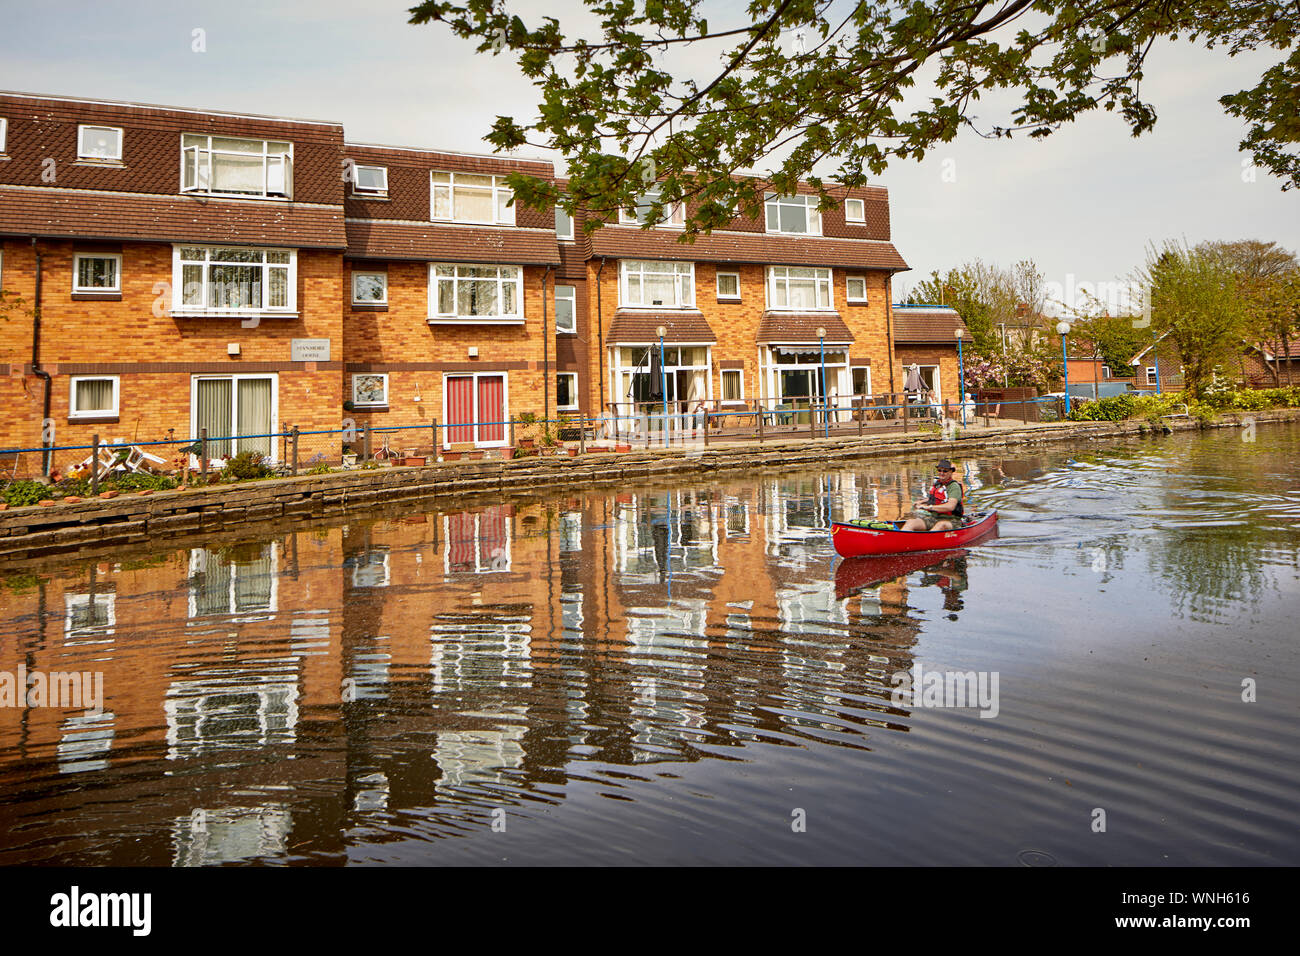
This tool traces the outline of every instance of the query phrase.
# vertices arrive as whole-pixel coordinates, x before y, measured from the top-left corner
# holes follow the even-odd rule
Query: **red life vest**
[[[930,490],[928,497],[929,503],[935,505],[948,503],[948,496],[946,486],[948,482],[936,478]],[[961,500],[951,514],[955,517],[963,516],[964,492],[964,486],[957,482],[961,491]]]

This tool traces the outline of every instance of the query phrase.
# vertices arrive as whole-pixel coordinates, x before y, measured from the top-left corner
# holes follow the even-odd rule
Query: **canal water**
[[[4,570],[0,585],[0,864],[733,863],[1079,865],[1300,864],[1300,648],[1300,426],[1286,426],[972,456],[959,461],[973,503],[1001,511],[999,536],[953,554],[875,562],[835,557],[828,520],[900,514],[934,472],[929,458],[675,486],[647,485],[449,511],[404,510],[239,541]],[[5,677],[48,682],[46,700],[3,699]]]

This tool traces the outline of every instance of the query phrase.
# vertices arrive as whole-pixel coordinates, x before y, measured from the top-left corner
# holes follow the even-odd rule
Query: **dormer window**
[[[431,173],[431,221],[448,221],[472,223],[514,225],[514,210],[510,204],[513,196],[504,176],[435,171]]]
[[[849,198],[844,201],[844,208],[846,221],[860,223],[865,222],[865,200],[858,198]]]
[[[78,159],[85,160],[111,162],[121,162],[123,149],[123,130],[119,128],[85,125],[80,125],[78,129]]]
[[[790,197],[782,197],[767,193],[765,204],[766,212],[766,232],[773,233],[815,235],[820,236],[822,232],[820,211],[818,209],[818,196],[798,195]]]
[[[653,187],[640,197],[635,207],[620,210],[619,219],[620,224],[631,225],[644,224],[651,221],[651,211],[653,204],[661,202],[661,190]],[[684,204],[679,202],[665,207],[661,218],[652,224],[656,225],[674,227],[684,226]]]
[[[183,134],[182,139],[182,192],[215,195],[292,198],[292,144],[288,142],[190,134]]]
[[[4,155],[6,151],[7,135],[7,119],[3,117],[0,117],[0,155]]]
[[[387,197],[388,189],[387,168],[382,166],[358,165],[353,166],[354,174],[352,190],[354,195],[362,196]]]

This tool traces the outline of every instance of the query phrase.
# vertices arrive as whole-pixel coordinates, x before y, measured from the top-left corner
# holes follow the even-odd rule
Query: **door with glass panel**
[[[272,460],[275,447],[271,434],[274,430],[276,395],[276,380],[274,376],[226,376],[222,377],[196,377],[193,381],[193,434],[196,441],[204,428],[208,436],[208,457],[212,459],[227,458],[242,452],[256,452]]]
[[[444,419],[447,423],[445,444],[473,442],[478,445],[504,445],[507,439],[506,377],[501,374],[446,376]]]

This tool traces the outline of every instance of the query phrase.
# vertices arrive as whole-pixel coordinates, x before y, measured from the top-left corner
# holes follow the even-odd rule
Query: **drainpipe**
[[[33,321],[32,372],[44,380],[43,413],[41,427],[43,454],[43,476],[49,477],[52,467],[52,451],[45,438],[45,423],[50,419],[51,407],[52,379],[48,372],[40,368],[39,352],[41,323],[42,260],[36,237],[32,237],[31,242],[35,260],[35,284]]]
[[[895,390],[894,366],[896,357],[894,353],[894,346],[892,334],[892,272],[889,272],[887,280],[886,311],[886,322],[889,378],[891,399]]]
[[[544,427],[549,429],[549,336],[548,313],[547,284],[553,267],[548,264],[542,278],[543,312],[543,349],[544,355],[543,366],[544,420],[548,423]]]
[[[597,298],[599,385],[600,402],[598,411],[598,415],[603,415],[605,411],[605,387],[603,357],[603,320],[601,300],[601,277],[606,264],[606,258],[602,256],[600,266],[597,272]]]

